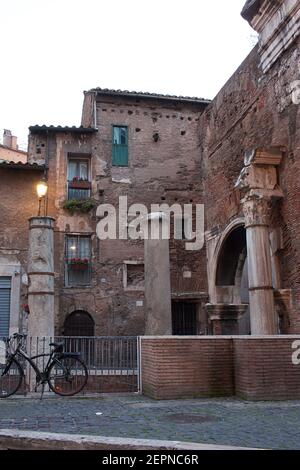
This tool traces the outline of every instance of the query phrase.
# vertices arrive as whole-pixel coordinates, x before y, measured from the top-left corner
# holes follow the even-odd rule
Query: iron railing
[[[86,365],[89,373],[89,379],[85,391],[107,392],[138,391],[139,377],[139,361],[138,342],[137,337],[127,336],[114,337],[110,336],[96,337],[75,337],[57,336],[53,338],[45,337],[29,337],[24,341],[22,349],[30,356],[46,354],[49,352],[49,342],[64,343],[64,352],[74,352],[79,353]],[[23,366],[27,383],[32,383],[34,371],[24,363]],[[48,358],[43,357],[38,360],[39,368],[43,369],[46,365]],[[14,342],[12,342],[10,347],[14,348]]]

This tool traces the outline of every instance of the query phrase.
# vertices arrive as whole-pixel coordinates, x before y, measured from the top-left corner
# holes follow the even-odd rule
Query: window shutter
[[[0,277],[0,337],[5,337],[9,336],[10,312],[10,308],[11,286],[11,277]]]
[[[113,126],[113,132],[112,155],[112,165],[117,166],[128,166],[128,131],[127,127]]]

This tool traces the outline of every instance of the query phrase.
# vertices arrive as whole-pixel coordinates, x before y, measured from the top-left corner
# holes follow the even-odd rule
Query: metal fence
[[[30,356],[34,356],[42,354],[46,354],[50,351],[49,342],[64,343],[64,352],[73,352],[80,353],[80,357],[85,363],[88,369],[89,376],[87,385],[83,392],[115,392],[138,391],[139,387],[139,345],[137,337],[127,337],[123,336],[117,337],[71,337],[59,336],[54,338],[44,337],[29,337],[24,343],[23,349]],[[32,384],[34,377],[34,371],[23,362],[21,360],[26,376],[26,384]],[[38,360],[39,369],[45,367],[48,359],[47,357],[43,357]]]

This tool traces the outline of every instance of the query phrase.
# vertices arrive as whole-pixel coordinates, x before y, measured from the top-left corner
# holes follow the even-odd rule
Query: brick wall
[[[293,365],[291,358],[293,350],[291,346],[295,338],[280,337],[276,338],[272,337],[271,338],[253,339],[248,340],[235,338],[233,344],[235,371],[235,392],[237,396],[249,400],[276,400],[300,399],[300,365]]]
[[[231,350],[232,344],[230,340],[222,338],[188,338],[168,337],[150,338],[144,337],[141,341],[142,367],[142,390],[144,394],[156,399],[171,399],[191,397],[202,397],[229,396],[233,394],[233,358]]]
[[[220,234],[232,220],[242,214],[239,194],[233,189],[243,165],[245,150],[261,147],[284,146],[287,151],[278,170],[279,181],[285,197],[273,207],[272,228],[281,228],[283,235],[283,248],[279,254],[281,289],[292,289],[292,304],[289,316],[289,323],[286,333],[296,334],[300,333],[300,207],[299,191],[300,171],[300,136],[299,132],[300,116],[300,107],[292,102],[291,83],[300,79],[299,66],[299,38],[280,58],[266,75],[263,75],[259,66],[259,57],[255,48],[224,86],[200,118],[200,134],[202,161],[203,193],[207,220],[207,230]]]
[[[42,176],[42,172],[38,171],[0,168],[0,193],[1,191],[0,206],[0,265],[4,266],[12,264],[21,266],[21,275],[27,271],[28,240],[29,234],[28,230],[29,224],[28,219],[38,213],[38,200],[36,192],[36,185]],[[21,282],[20,305],[28,303],[27,298],[27,287]]]
[[[299,336],[264,337],[226,337],[142,337],[141,342],[142,366],[142,393],[156,399],[172,399],[196,397],[212,397],[236,395],[246,400],[275,400],[300,399],[300,365],[293,365],[292,360],[292,343],[300,338]]]

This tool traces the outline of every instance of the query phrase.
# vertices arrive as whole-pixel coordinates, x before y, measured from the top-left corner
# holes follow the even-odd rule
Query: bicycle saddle
[[[59,343],[56,343],[54,342],[49,344],[50,347],[54,347],[54,351],[57,352],[62,352],[63,350],[64,344],[63,342]]]

